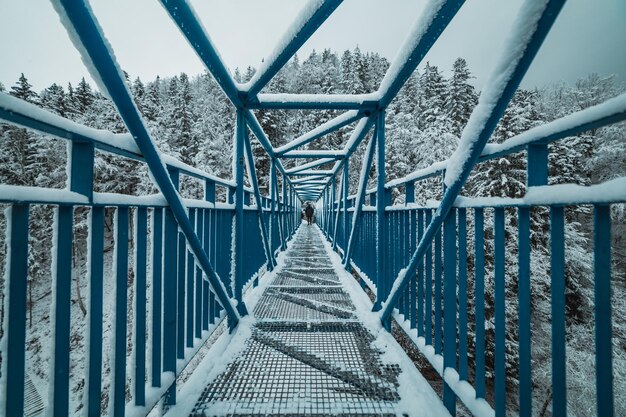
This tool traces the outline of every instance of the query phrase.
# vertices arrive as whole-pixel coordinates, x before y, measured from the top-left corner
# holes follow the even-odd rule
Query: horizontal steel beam
[[[310,109],[361,110],[365,112],[372,111],[378,107],[378,103],[379,96],[375,94],[351,95],[329,95],[307,94],[258,94],[258,102],[247,103],[249,108],[258,109]]]
[[[273,150],[277,155],[281,155],[298,147],[302,146],[330,133],[350,124],[362,117],[361,112],[354,110],[350,110],[324,123],[319,126],[284,145]]]
[[[343,150],[301,150],[303,151],[294,150],[280,155],[281,158],[303,159],[308,158],[330,158],[333,160],[340,159],[346,156]]]
[[[298,172],[312,168],[313,168],[326,164],[331,163],[336,159],[332,158],[323,158],[325,159],[321,159],[297,166],[286,170],[287,174],[297,173]]]
[[[328,181],[324,175],[320,176],[316,175],[317,176],[312,176],[303,178],[293,179],[291,180],[291,184],[293,185],[301,183],[306,183],[306,182],[319,180],[320,181]]]
[[[297,172],[289,174],[287,175],[291,176],[331,176],[335,173],[331,170],[306,170],[304,171]]]

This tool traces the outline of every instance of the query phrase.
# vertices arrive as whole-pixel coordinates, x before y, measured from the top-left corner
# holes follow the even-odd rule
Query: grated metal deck
[[[342,286],[325,250],[317,227],[303,225],[297,233],[288,251],[284,267],[275,277],[265,291],[254,310],[257,321],[241,355],[221,374],[206,387],[193,410],[192,416],[255,416],[259,415],[308,416],[340,415],[345,416],[395,416],[394,407],[399,399],[397,391],[400,369],[398,365],[383,364],[380,359],[382,353],[372,346],[373,336],[357,319],[352,301]]]

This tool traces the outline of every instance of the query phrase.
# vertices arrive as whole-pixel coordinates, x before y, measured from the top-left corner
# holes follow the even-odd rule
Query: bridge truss
[[[381,323],[389,331],[392,318],[408,320],[408,333],[417,328],[416,344],[424,352],[433,347],[432,361],[444,380],[443,402],[452,414],[460,398],[472,412],[504,415],[506,399],[504,297],[504,209],[517,209],[519,220],[519,375],[520,415],[531,416],[530,297],[530,209],[540,205],[550,207],[551,238],[553,414],[566,415],[564,228],[564,206],[593,204],[595,215],[596,374],[598,415],[613,416],[610,290],[610,206],[626,201],[624,177],[607,184],[577,189],[573,196],[548,185],[548,143],[626,119],[626,95],[531,130],[500,145],[485,146],[566,1],[562,0],[526,0],[512,28],[508,43],[463,132],[458,149],[450,159],[387,183],[385,173],[385,110],[465,2],[460,0],[434,0],[429,3],[375,92],[361,95],[310,95],[262,93],[264,87],[339,6],[341,0],[311,1],[249,82],[240,85],[232,77],[188,1],[160,0],[163,6],[236,109],[233,180],[220,179],[161,154],[133,100],[123,74],[89,4],[82,0],[53,0],[53,5],[100,88],[112,99],[130,134],[116,135],[82,126],[0,93],[0,120],[69,140],[68,190],[46,190],[2,185],[0,200],[9,204],[8,307],[2,373],[11,383],[3,385],[6,415],[22,415],[24,403],[24,352],[29,206],[39,204],[56,205],[56,229],[53,384],[49,405],[53,415],[68,415],[70,291],[72,269],[73,215],[75,207],[90,208],[90,324],[86,407],[89,415],[100,415],[102,346],[102,294],[103,220],[107,208],[114,208],[116,219],[116,341],[110,400],[116,416],[136,407],[148,411],[163,394],[174,403],[177,359],[189,360],[185,349],[194,347],[194,339],[207,339],[214,323],[226,315],[231,330],[248,311],[241,296],[247,284],[256,282],[261,268],[273,269],[277,250],[283,249],[299,223],[301,201],[322,201],[321,227],[342,255],[345,268],[356,268],[377,292],[373,308],[380,312]],[[476,291],[476,367],[473,384],[469,384],[467,327],[466,216],[471,209],[477,237],[482,238],[485,208],[495,212],[495,369],[494,410],[485,402],[484,298]],[[457,199],[475,164],[514,152],[527,152],[527,197],[520,199]],[[93,192],[93,166],[95,149],[145,162],[161,194],[150,198],[100,194]],[[151,333],[151,380],[147,381],[145,353],[135,357],[133,404],[125,404],[127,307],[128,233],[131,214],[136,228],[136,333]],[[261,109],[343,110],[340,115],[280,147],[273,147],[253,111]],[[261,196],[256,176],[249,132],[257,139],[272,161],[270,196]],[[441,176],[444,196],[436,208],[415,206],[415,183]],[[301,150],[297,149],[355,122],[356,126],[343,150]],[[371,131],[356,195],[348,195],[349,160]],[[183,199],[178,191],[181,174],[205,182],[205,201]],[[152,309],[152,330],[145,327],[146,277],[151,276],[153,293],[160,302]],[[440,280],[436,306],[425,302],[426,280]],[[286,170],[282,160],[303,157],[315,160]],[[394,189],[406,192],[404,206],[391,205],[391,195]],[[367,174],[376,166],[376,189],[367,190]],[[216,186],[228,190],[228,202],[216,203]],[[136,337],[135,351],[146,350],[145,339]],[[435,253],[435,277],[428,275],[434,245]],[[476,244],[476,263],[484,259],[481,245]],[[163,257],[163,262],[146,267],[150,260]],[[477,271],[476,286],[485,279]],[[244,186],[246,170],[251,188]]]

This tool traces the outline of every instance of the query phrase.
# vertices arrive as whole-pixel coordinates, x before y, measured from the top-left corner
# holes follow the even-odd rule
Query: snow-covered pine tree
[[[95,99],[94,94],[90,85],[86,82],[84,76],[77,86],[74,92],[74,107],[79,115],[84,115]]]
[[[473,109],[477,102],[477,95],[474,90],[473,86],[468,81],[473,78],[467,64],[466,60],[462,58],[457,58],[453,65],[451,78],[447,81],[447,89],[446,100],[444,104],[445,111],[452,123],[452,133],[460,137],[462,130],[465,126]]]

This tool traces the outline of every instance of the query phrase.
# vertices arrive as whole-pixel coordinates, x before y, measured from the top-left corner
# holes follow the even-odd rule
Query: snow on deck
[[[445,416],[449,415],[434,392],[389,333],[381,328],[376,315],[370,312],[371,303],[356,281],[341,266],[340,260],[323,239],[318,227],[302,224],[274,273],[264,276],[265,284],[253,290],[246,301],[253,312],[252,317],[245,318],[234,335],[224,335],[228,345],[222,352],[218,361],[213,360],[195,371],[196,377],[188,382],[190,392],[197,394],[179,397],[179,405],[167,414],[199,416],[278,415],[374,415]]]

